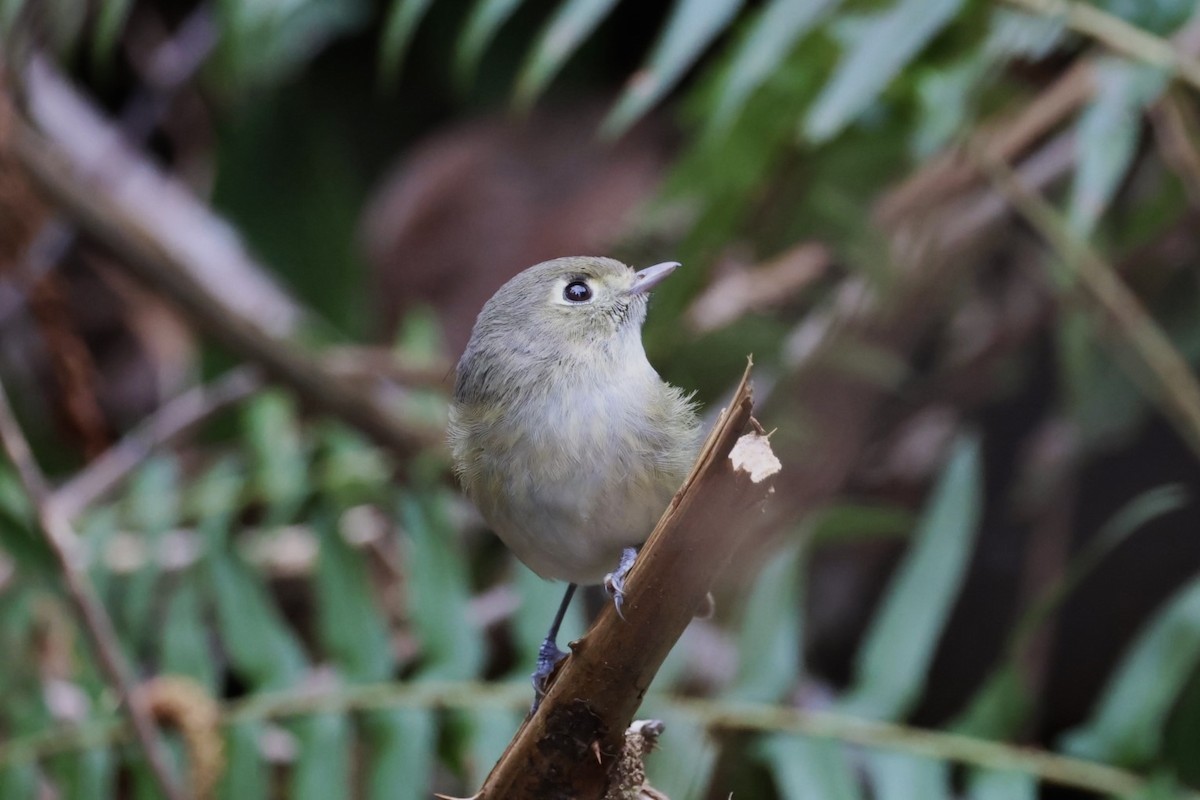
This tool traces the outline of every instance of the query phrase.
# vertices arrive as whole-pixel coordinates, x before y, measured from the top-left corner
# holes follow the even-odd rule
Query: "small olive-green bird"
[[[564,656],[555,643],[557,631],[577,584],[605,583],[620,608],[621,584],[637,552],[687,475],[698,452],[702,431],[690,397],[662,380],[647,359],[640,337],[650,290],[680,266],[673,261],[637,271],[615,260],[596,257],[567,257],[541,263],[514,276],[484,305],[458,367],[448,430],[452,454],[462,486],[493,530],[526,565],[545,578],[568,581],[567,591],[539,655],[534,681],[539,697],[553,668]]]

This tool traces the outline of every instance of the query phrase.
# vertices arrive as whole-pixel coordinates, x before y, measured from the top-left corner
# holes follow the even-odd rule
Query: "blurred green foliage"
[[[430,2],[395,0],[382,9],[362,0],[220,1],[213,6],[221,44],[200,80],[216,109],[214,202],[298,296],[351,338],[368,335],[366,270],[354,240],[359,208],[399,144],[409,144],[438,122],[596,84],[625,86],[598,133],[616,137],[669,96],[685,143],[644,225],[666,232],[675,256],[690,265],[658,293],[647,345],[667,376],[715,401],[753,350],[763,376],[785,375],[800,314],[828,309],[844,276],[886,290],[894,276],[872,207],[886,189],[1001,111],[1022,107],[1070,62],[1095,48],[1060,19],[973,0],[783,0],[656,3],[639,10],[613,0]],[[495,567],[496,544],[481,540],[434,454],[418,465],[398,465],[339,423],[304,419],[290,396],[273,390],[256,396],[196,454],[164,452],[148,460],[120,492],[79,521],[90,576],[117,623],[122,645],[142,673],[184,674],[221,701],[226,761],[219,797],[416,797],[477,787],[517,726],[529,695],[524,681],[558,591],[516,566]],[[986,438],[968,425],[949,439],[930,489],[919,497],[845,496],[808,515],[713,626],[737,661],[714,675],[695,668],[709,653],[700,637],[683,639],[654,686],[645,710],[669,722],[662,749],[650,760],[651,781],[675,800],[714,796],[1031,798],[1060,777],[1028,761],[937,750],[903,728],[865,747],[846,734],[802,735],[736,717],[744,706],[790,705],[810,691],[838,715],[905,724],[917,716],[939,649],[979,552],[987,512],[1007,502],[988,473]],[[65,797],[153,796],[131,749],[114,735],[118,714],[72,619],[18,483],[0,468],[0,609],[0,799],[33,797],[47,780]],[[1143,797],[1195,796],[1200,705],[1200,592],[1194,576],[1143,620],[1085,719],[1047,747],[1073,756],[1080,783],[1120,795],[1141,775]],[[1068,124],[1075,153],[1069,186],[1055,195],[1075,236],[1097,242],[1116,260],[1153,241],[1188,213],[1183,181],[1150,150],[1144,113],[1167,96],[1177,76],[1109,52],[1096,69],[1100,90]],[[936,721],[969,741],[1030,738],[1038,700],[1025,672],[1027,650],[1100,563],[1187,498],[1176,484],[1112,498],[1119,510],[1077,547],[1047,590],[1017,614],[1008,646],[953,718]],[[1054,351],[1052,404],[1077,437],[1080,461],[1138,436],[1153,412],[1138,383],[1098,342],[1112,333],[1080,309],[1061,271],[1047,348]],[[806,654],[815,559],[827,550],[860,545],[902,550],[879,594],[843,686],[814,685]],[[729,251],[760,261],[811,238],[828,244],[836,266],[779,313],[754,312],[698,337],[678,322]],[[103,84],[137,3],[52,1],[37,9],[49,44],[85,78]],[[1144,303],[1190,362],[1200,355],[1200,285],[1192,268],[1151,284]],[[1174,34],[1196,14],[1190,0],[1110,0],[1090,4],[1160,37]],[[30,3],[0,4],[0,34],[11,36]],[[699,693],[726,713],[721,725],[684,697]],[[422,317],[410,328],[431,352],[438,340]],[[640,63],[606,52],[625,42],[644,48]],[[791,427],[786,399],[767,404]],[[1053,259],[1031,260],[1049,284]]]

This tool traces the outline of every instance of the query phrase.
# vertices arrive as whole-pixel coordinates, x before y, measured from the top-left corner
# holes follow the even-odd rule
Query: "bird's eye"
[[[592,299],[592,288],[584,281],[578,279],[567,284],[563,292],[564,299],[571,302],[581,303]]]

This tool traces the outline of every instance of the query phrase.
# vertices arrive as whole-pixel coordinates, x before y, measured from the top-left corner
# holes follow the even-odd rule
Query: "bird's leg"
[[[567,656],[566,652],[559,649],[556,642],[558,633],[577,586],[571,582],[567,587],[562,600],[548,632],[539,649],[535,671],[532,675],[532,683],[535,690],[535,697],[530,713],[536,711],[548,688],[549,680],[558,664]]]
[[[604,580],[604,587],[607,593],[612,597],[618,616],[624,619],[622,609],[624,594],[624,586],[625,580],[638,555],[638,549],[634,547],[627,547],[623,549],[617,569],[607,575]]]

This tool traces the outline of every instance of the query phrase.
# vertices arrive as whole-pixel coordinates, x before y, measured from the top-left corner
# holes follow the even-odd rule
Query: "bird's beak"
[[[651,266],[636,272],[634,282],[628,292],[632,295],[638,295],[647,293],[671,274],[674,270],[680,266],[680,262],[666,262]]]

